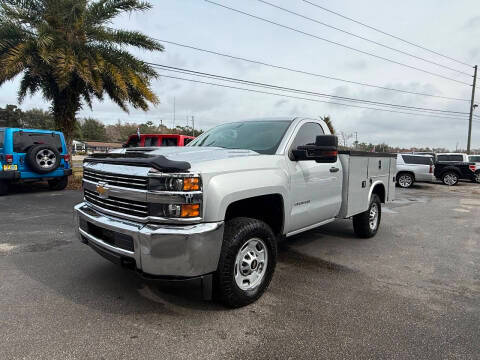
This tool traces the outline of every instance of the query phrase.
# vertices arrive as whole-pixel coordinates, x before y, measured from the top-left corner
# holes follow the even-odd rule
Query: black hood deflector
[[[170,160],[162,155],[156,155],[154,156],[138,152],[129,152],[128,154],[118,153],[102,153],[94,154],[84,160],[84,162],[93,163],[113,164],[146,167],[151,167],[159,171],[168,173],[175,172],[186,172],[191,168],[191,164],[187,162]]]

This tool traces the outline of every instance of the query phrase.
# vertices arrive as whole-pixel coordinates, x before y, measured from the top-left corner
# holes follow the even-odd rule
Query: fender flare
[[[386,195],[386,188],[384,182],[380,180],[376,180],[378,181],[373,182],[370,188],[369,193],[368,199],[369,203],[370,203],[373,192],[374,189],[379,185],[381,185],[382,186],[385,193]],[[384,203],[386,203],[386,199],[387,201],[386,197],[383,202]]]

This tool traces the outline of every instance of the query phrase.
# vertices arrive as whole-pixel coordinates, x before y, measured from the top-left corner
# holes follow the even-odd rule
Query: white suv
[[[403,188],[409,188],[416,182],[431,182],[435,181],[433,160],[431,156],[427,155],[397,154],[397,173],[396,177],[397,185]]]

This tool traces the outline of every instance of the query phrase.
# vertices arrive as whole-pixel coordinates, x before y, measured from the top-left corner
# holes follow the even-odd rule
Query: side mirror
[[[122,148],[127,148],[127,143],[123,143],[122,146]]]
[[[294,159],[297,161],[304,161],[313,160],[319,163],[334,163],[337,161],[338,153],[338,138],[333,135],[322,135],[316,137],[316,141],[315,144],[310,144],[298,147],[292,151]]]

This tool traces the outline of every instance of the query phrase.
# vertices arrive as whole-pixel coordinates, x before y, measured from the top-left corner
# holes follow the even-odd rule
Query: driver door
[[[291,175],[291,197],[292,201],[290,218],[291,220],[289,232],[299,230],[322,222],[333,218],[337,216],[341,207],[342,195],[342,176],[340,160],[337,158],[337,163],[318,163],[313,160],[305,161],[296,161],[292,154],[292,150],[300,146],[310,145],[315,144],[316,137],[325,133],[319,123],[311,122],[304,122],[300,127],[289,147],[288,155],[289,171]]]

